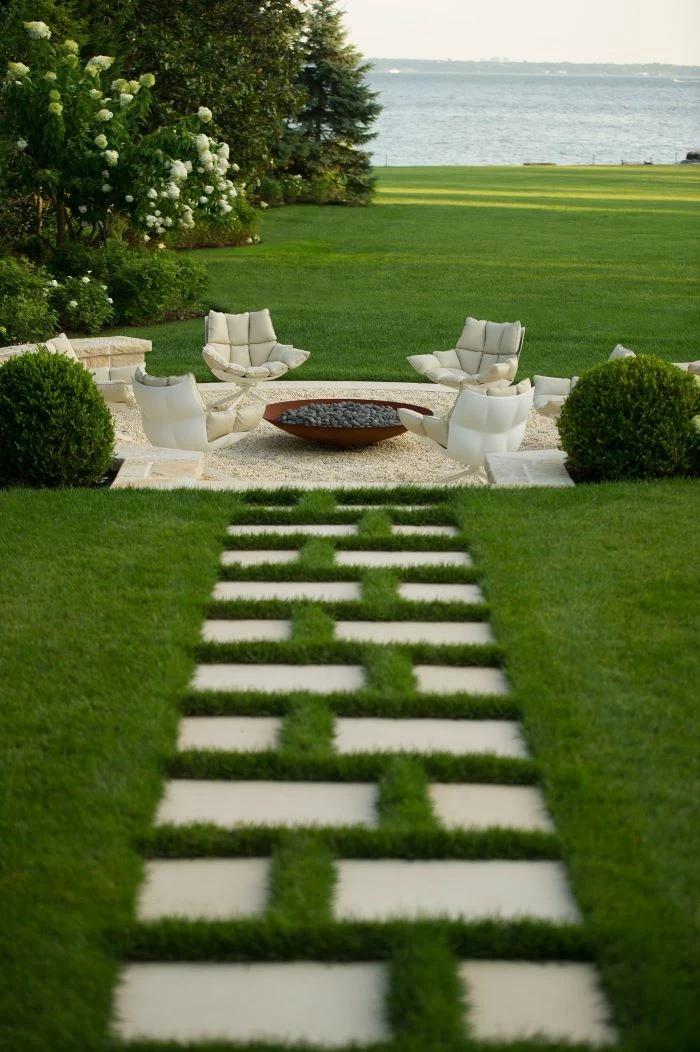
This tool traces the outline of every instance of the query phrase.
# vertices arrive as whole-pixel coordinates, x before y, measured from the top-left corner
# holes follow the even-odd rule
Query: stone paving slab
[[[488,481],[495,487],[571,487],[575,485],[564,465],[567,455],[564,451],[549,449],[547,450],[531,450],[508,453],[493,453],[486,455],[485,468]]]
[[[232,536],[268,534],[277,535],[290,535],[299,534],[308,536],[329,537],[349,536],[357,534],[357,524],[311,524],[257,525],[237,524],[227,527],[227,533]]]
[[[503,720],[386,719],[376,718],[335,718],[334,749],[341,754],[362,753],[380,751],[393,753],[406,751],[420,753],[442,752],[454,755],[484,754],[515,758],[526,758],[528,753],[516,722]]]
[[[480,603],[484,601],[484,596],[479,586],[472,584],[418,583],[403,583],[398,586],[398,594],[401,599],[412,601],[429,602],[435,601],[447,602]]]
[[[197,666],[191,685],[192,689],[210,691],[258,691],[270,693],[288,693],[296,691],[305,691],[320,694],[363,690],[365,683],[365,671],[363,666],[333,664],[311,665],[264,664],[206,664]]]
[[[554,832],[554,826],[539,789],[527,786],[512,786],[485,784],[443,784],[433,783],[427,788],[435,816],[442,825],[449,829],[504,827],[530,831]]]
[[[459,532],[456,527],[442,525],[413,525],[393,524],[391,528],[392,534],[403,536],[420,536],[435,537],[439,536],[448,537],[453,537],[457,536]]]
[[[299,550],[273,550],[243,550],[239,551],[229,550],[222,552],[220,561],[223,566],[239,565],[244,567],[268,564],[281,564],[290,563],[298,560]]]
[[[470,556],[466,553],[450,551],[436,552],[423,552],[413,551],[401,552],[379,551],[356,551],[347,550],[334,552],[336,565],[346,566],[390,567],[437,566],[456,566],[463,567],[472,565]]]
[[[596,1047],[610,1046],[617,1042],[616,1029],[608,1023],[610,1013],[599,985],[596,969],[591,964],[567,962],[464,961],[459,965],[459,974],[470,1009],[465,1018],[466,1028],[476,1040],[515,1041],[538,1037],[553,1041],[585,1042]]]
[[[487,644],[494,642],[493,634],[488,622],[420,622],[414,621],[382,622],[360,621],[336,621],[335,626],[335,636],[336,640],[382,644],[426,644],[442,646],[448,645]]]
[[[166,790],[157,812],[156,825],[172,824],[178,826],[199,822],[208,822],[231,829],[244,825],[289,826],[351,826],[376,827],[377,786],[367,783],[333,783],[266,781],[226,781],[175,779],[166,783]]]
[[[336,501],[336,510],[368,511],[399,512],[405,511],[410,512],[429,510],[435,506],[434,504],[412,504],[408,505],[380,504],[341,504]]]
[[[470,920],[530,918],[558,923],[579,921],[579,915],[566,883],[564,867],[559,863],[547,861],[464,861],[353,860],[337,860],[334,905],[334,917],[339,920],[380,921],[396,918],[441,917]]]
[[[276,748],[282,719],[277,717],[240,717],[207,716],[182,718],[179,725],[178,747],[180,751],[187,749],[201,749],[221,751],[264,751]]]
[[[149,1039],[155,1041],[237,1041],[300,1042],[332,1048],[343,1048],[353,1042],[362,1045],[388,1040],[391,1035],[385,1020],[384,1002],[388,989],[387,969],[383,963],[282,963],[139,963],[124,967],[116,997],[114,1030],[121,1040]]]
[[[301,600],[308,600],[324,602],[343,601],[359,601],[361,597],[361,587],[358,583],[333,581],[325,582],[266,582],[249,581],[245,582],[217,582],[211,597],[215,600],[282,600],[286,601]]]
[[[419,692],[433,694],[451,694],[461,692],[494,695],[502,695],[510,692],[510,687],[506,678],[499,668],[470,666],[414,665],[413,670]]]
[[[151,921],[169,917],[184,917],[190,920],[220,920],[261,915],[266,909],[269,868],[269,859],[183,859],[150,861],[146,864],[144,882],[139,893],[137,913],[139,921]]]
[[[259,641],[288,641],[291,635],[291,621],[282,619],[274,619],[266,620],[260,619],[222,620],[212,619],[204,622],[202,630],[202,639],[208,642],[231,643]]]

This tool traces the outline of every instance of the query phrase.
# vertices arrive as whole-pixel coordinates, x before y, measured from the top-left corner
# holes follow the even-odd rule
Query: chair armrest
[[[495,363],[487,369],[475,375],[475,382],[479,384],[491,383],[501,381],[512,381],[516,375],[518,363],[518,359],[514,357],[505,362]]]
[[[438,358],[433,354],[425,354],[421,355],[416,355],[408,356],[407,360],[412,367],[421,374],[425,375],[428,369],[438,369],[443,368]]]
[[[295,348],[291,345],[276,344],[270,353],[268,361],[271,362],[275,361],[283,363],[289,369],[293,369],[304,363],[310,355],[310,352]]]
[[[244,367],[228,361],[217,351],[210,345],[205,345],[202,352],[204,360],[212,370],[219,369],[228,373],[234,378],[243,376],[247,373]]]
[[[420,436],[425,436],[424,419],[424,415],[413,410],[406,408],[398,407],[397,414],[401,424],[409,431]]]

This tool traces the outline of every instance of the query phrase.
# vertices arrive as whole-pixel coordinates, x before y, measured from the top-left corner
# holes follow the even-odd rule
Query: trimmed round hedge
[[[621,358],[595,366],[582,376],[564,403],[558,422],[562,446],[568,455],[570,466],[582,481],[642,479],[700,474],[700,437],[692,419],[700,412],[700,386],[692,375],[663,360],[646,356]]]
[[[114,427],[111,414],[89,372],[82,365],[61,354],[39,350],[13,357],[0,367],[0,486],[63,487],[94,485],[108,470],[111,463],[114,441]]]

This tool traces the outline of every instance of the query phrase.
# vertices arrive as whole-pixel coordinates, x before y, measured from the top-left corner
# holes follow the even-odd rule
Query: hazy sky
[[[344,10],[348,39],[367,57],[475,59],[501,57],[513,60],[595,62],[659,62],[700,65],[700,0],[340,0],[339,7]]]

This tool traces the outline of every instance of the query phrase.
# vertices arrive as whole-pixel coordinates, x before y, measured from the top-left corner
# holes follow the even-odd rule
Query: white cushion
[[[244,405],[237,409],[237,418],[233,430],[235,432],[243,432],[251,430],[259,423],[262,418],[264,411],[264,406],[260,405]]]
[[[617,344],[609,356],[609,360],[614,360],[618,358],[623,358],[636,357],[635,352],[626,348],[622,344]]]
[[[398,407],[397,412],[400,422],[405,428],[413,433],[420,435],[425,435],[424,425],[425,415],[413,410],[403,407]]]
[[[473,379],[471,375],[458,369],[450,369],[442,368],[429,369],[423,374],[433,382],[442,384],[453,387],[458,386],[465,381]]]
[[[442,367],[462,369],[464,367],[456,349],[453,349],[445,351],[439,351],[435,352],[434,356]]]
[[[421,355],[414,355],[406,357],[410,365],[420,373],[427,375],[427,370],[432,369],[436,369],[441,367],[439,359],[433,354],[425,354]]]
[[[425,435],[443,447],[447,445],[448,431],[448,421],[446,417],[431,415],[425,415],[423,421]]]
[[[92,368],[89,371],[96,383],[107,383],[111,380],[110,372],[110,368],[106,366],[102,367]]]
[[[467,350],[458,348],[456,352],[459,367],[468,374],[472,375],[476,375],[482,367],[483,352],[475,350]]]
[[[308,358],[311,352],[295,348],[292,346],[278,344],[274,349],[272,360],[284,363],[288,369],[293,369],[304,363]]]
[[[482,353],[485,348],[486,332],[486,321],[475,319],[467,316],[462,333],[457,342],[457,348],[478,351]]]
[[[63,354],[72,360],[78,361],[78,357],[69,339],[65,333],[61,333],[47,341],[46,347],[53,353],[58,353]]]
[[[237,416],[236,408],[226,411],[222,411],[210,410],[206,415],[206,430],[207,440],[211,442],[233,431]]]
[[[112,381],[124,381],[128,383],[132,382],[136,366],[132,365],[130,366],[110,367],[109,372],[110,374],[109,379]]]
[[[98,383],[97,385],[105,402],[110,403],[124,403],[128,405],[135,405],[135,398],[128,383],[121,380],[115,380],[104,383]]]
[[[481,383],[490,383],[500,381],[509,381],[513,379],[517,371],[517,357],[503,362],[496,362],[477,375],[476,379]]]
[[[268,374],[270,378],[276,378],[284,374],[288,371],[288,367],[284,362],[275,360],[267,363]]]

